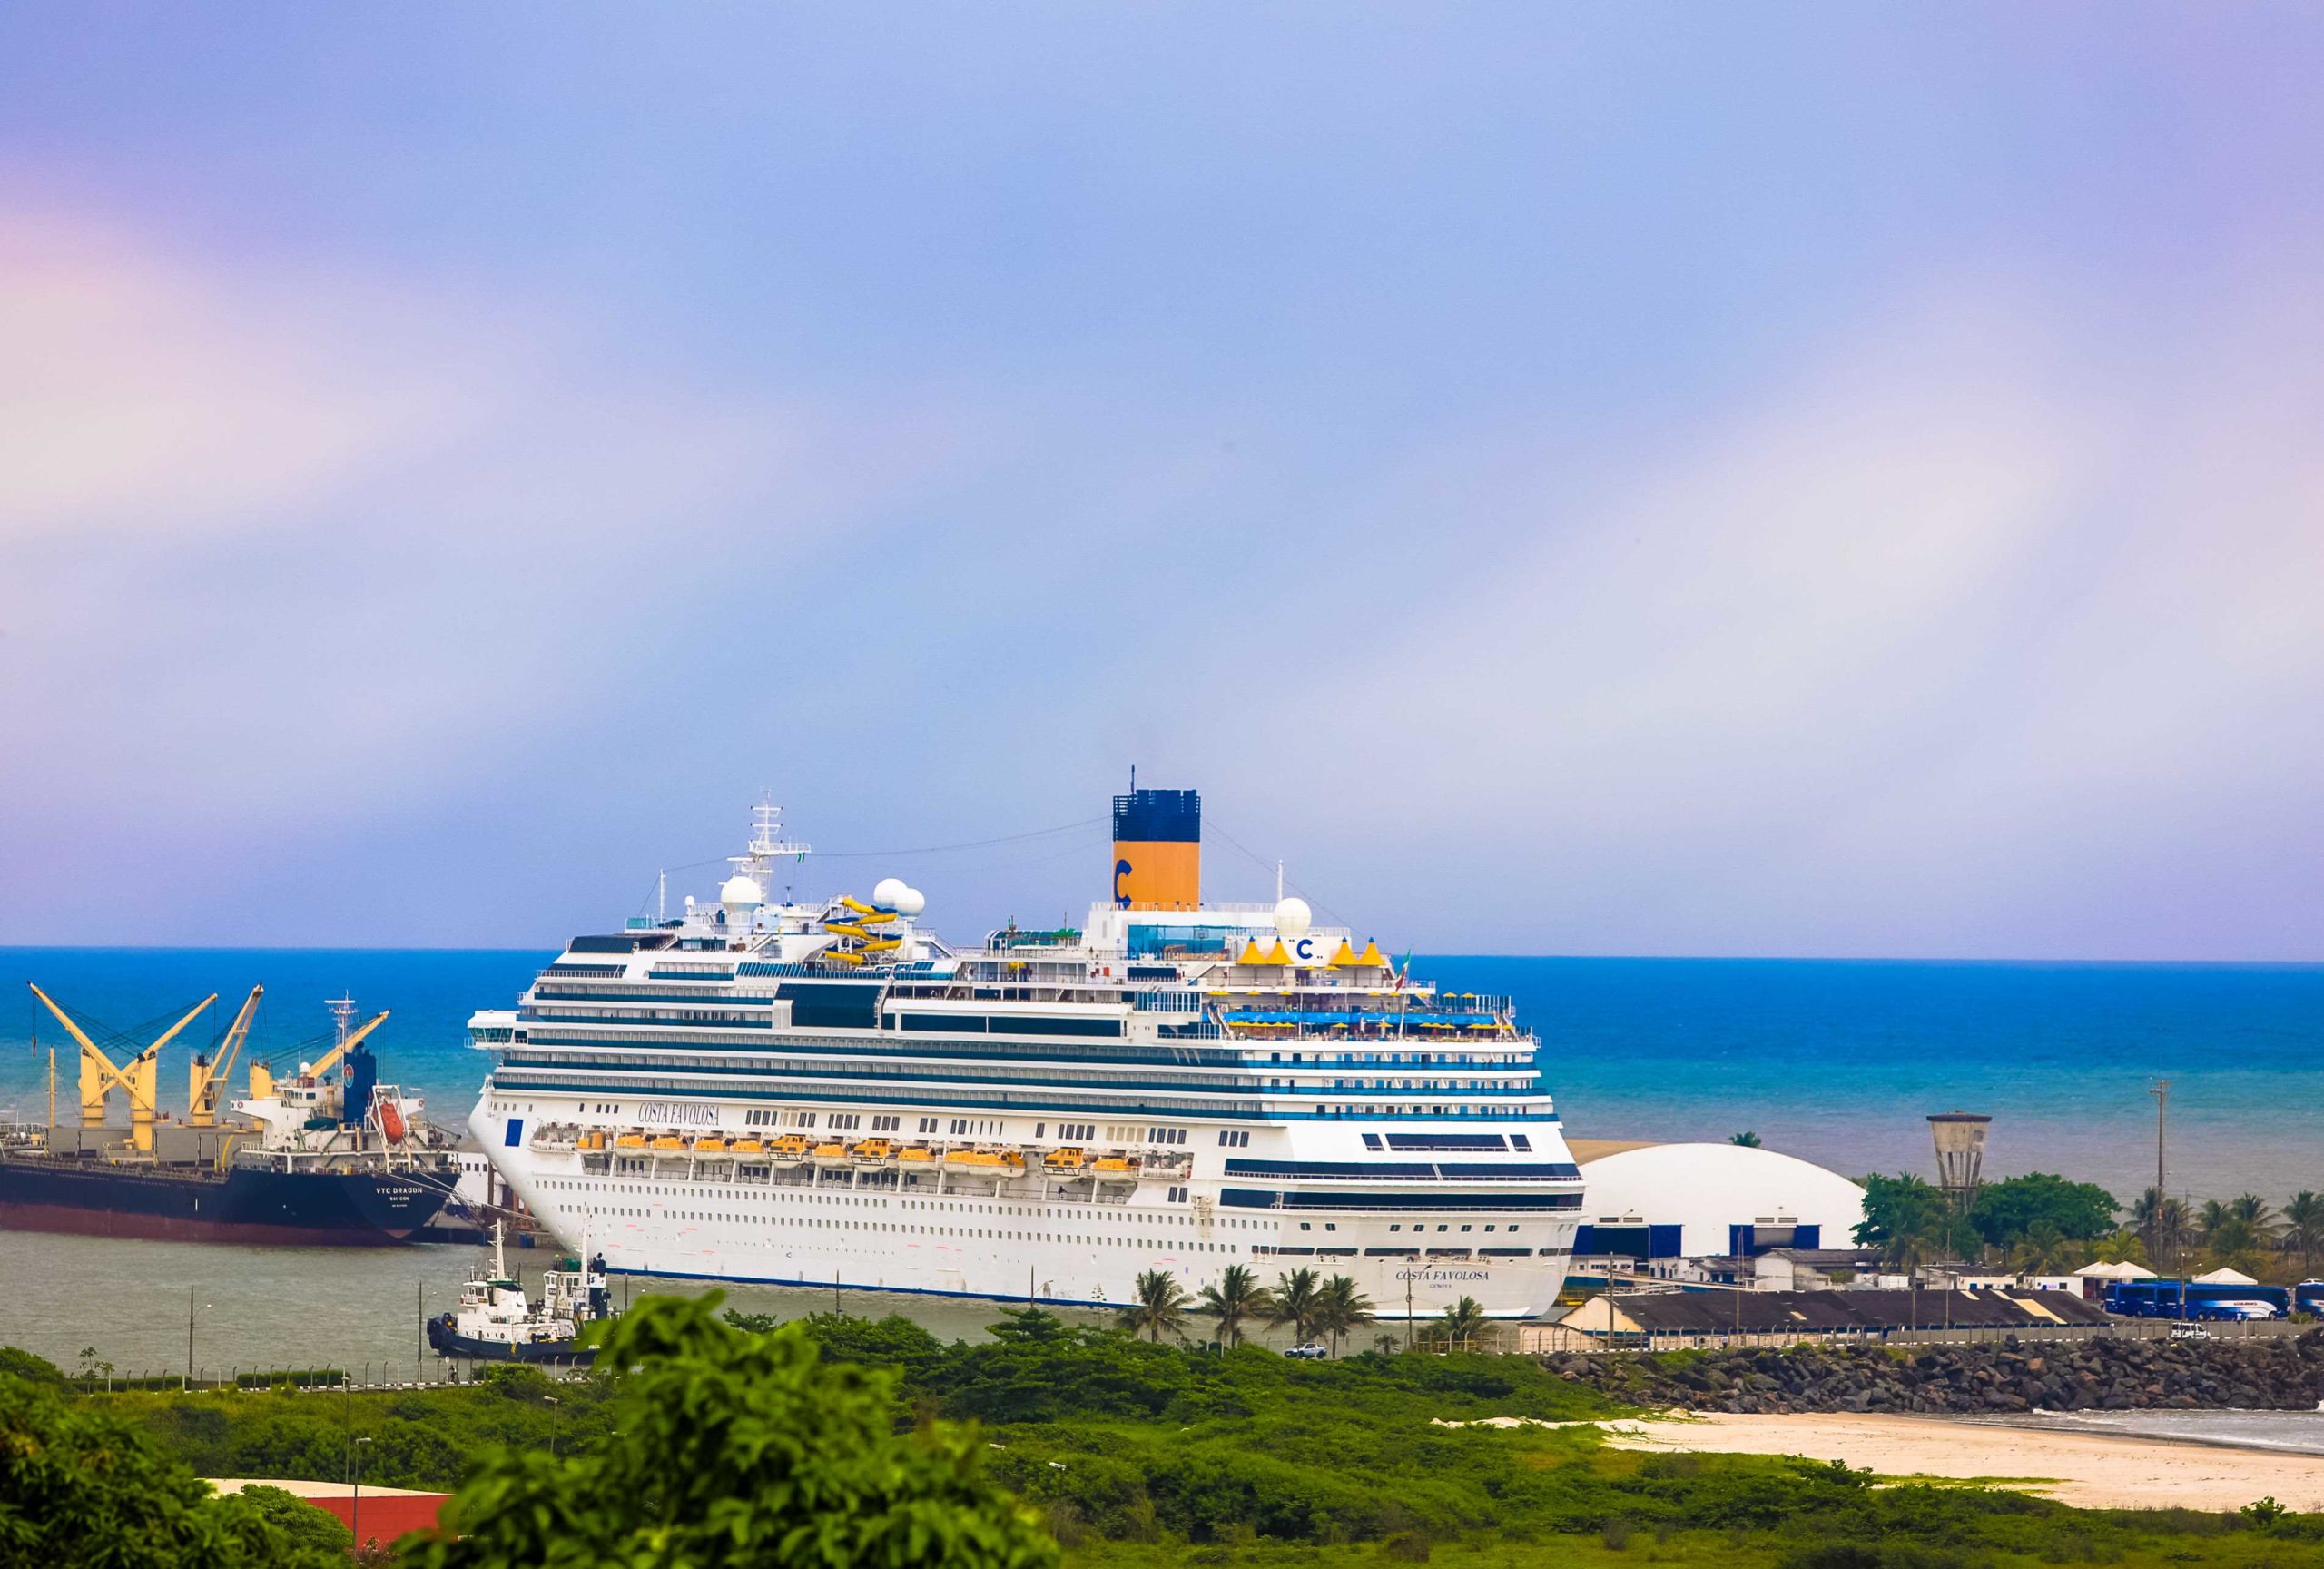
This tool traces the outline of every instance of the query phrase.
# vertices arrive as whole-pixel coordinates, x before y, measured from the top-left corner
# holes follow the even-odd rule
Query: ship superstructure
[[[1435,1316],[1465,1295],[1497,1317],[1535,1316],[1555,1303],[1581,1209],[1581,1181],[1534,1061],[1536,1043],[1502,997],[1448,994],[1414,981],[1368,937],[1316,922],[1304,900],[1206,904],[1199,895],[1199,802],[1193,792],[1139,790],[1116,799],[1112,895],[1078,930],[999,929],[976,948],[951,948],[922,925],[923,896],[891,878],[862,898],[769,903],[778,862],[806,855],[767,806],[716,903],[574,940],[510,1011],[478,1012],[471,1036],[497,1056],[470,1123],[514,1191],[569,1247],[588,1237],[614,1270],[1101,1306],[1126,1302],[1140,1272],[1164,1269],[1192,1294],[1232,1266],[1352,1275],[1383,1319]]]

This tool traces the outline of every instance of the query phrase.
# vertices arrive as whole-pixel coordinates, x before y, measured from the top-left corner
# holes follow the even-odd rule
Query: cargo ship
[[[160,1037],[118,1064],[74,1016],[34,986],[34,992],[80,1047],[80,1119],[64,1124],[54,1117],[54,1060],[47,1125],[0,1140],[0,1229],[183,1241],[339,1246],[387,1246],[408,1240],[441,1209],[458,1176],[445,1141],[428,1122],[420,1098],[379,1080],[378,1061],[364,1041],[389,1016],[383,1012],[357,1027],[351,999],[332,1002],[337,1039],[321,1058],[281,1080],[262,1061],[250,1062],[248,1097],[222,1108],[229,1076],[245,1044],[263,988],[255,988],[219,1041],[192,1059],[187,1110],[181,1119],[156,1108],[159,1052],[216,999],[203,999]],[[109,1120],[115,1090],[127,1098],[128,1123]]]

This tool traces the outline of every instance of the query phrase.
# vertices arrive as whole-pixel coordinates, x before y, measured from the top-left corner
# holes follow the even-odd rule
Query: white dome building
[[[1654,1258],[1755,1255],[1776,1248],[1844,1248],[1854,1247],[1853,1229],[1864,1220],[1864,1190],[1822,1166],[1763,1148],[1710,1143],[1647,1144],[1570,1140],[1586,1184],[1575,1255]]]

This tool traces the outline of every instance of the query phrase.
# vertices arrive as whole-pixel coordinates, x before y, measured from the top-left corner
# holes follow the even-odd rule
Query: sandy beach
[[[2073,1505],[2089,1507],[2234,1509],[2268,1495],[2295,1511],[2324,1509],[2324,1456],[2271,1453],[2138,1437],[2053,1433],[1928,1417],[1880,1415],[1702,1415],[1695,1417],[1605,1423],[1610,1443],[1619,1447],[1645,1450],[1800,1456],[1821,1460],[1841,1460],[1886,1475],[1991,1479]]]

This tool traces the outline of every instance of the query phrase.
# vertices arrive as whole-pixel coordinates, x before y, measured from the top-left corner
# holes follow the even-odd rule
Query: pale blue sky
[[[1126,775],[1204,789],[1213,821],[1333,911],[1394,946],[1509,952],[2324,959],[2324,113],[2315,10],[2270,6],[1564,7],[11,6],[0,24],[0,942],[539,944],[635,911],[656,869],[727,852],[763,786],[828,850],[940,845],[1094,819]],[[1105,885],[1095,828],[969,854],[822,863],[812,890],[911,876],[948,933],[1078,911]],[[1214,837],[1213,889],[1256,897],[1269,874]]]

